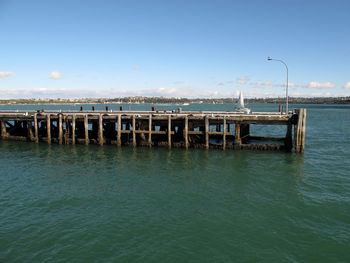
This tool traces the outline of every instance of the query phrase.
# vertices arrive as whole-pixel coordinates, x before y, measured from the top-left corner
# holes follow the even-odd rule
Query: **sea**
[[[211,262],[350,262],[350,105],[289,105],[289,109],[298,108],[307,108],[306,146],[304,154],[287,153],[274,151],[181,149],[117,147],[113,145],[52,145],[0,140],[0,262]],[[234,104],[193,104],[187,105],[165,104],[98,104],[94,109],[118,111],[121,105],[124,110],[149,110],[153,107],[162,110],[210,110],[226,111],[233,110]],[[69,105],[0,105],[0,110],[79,110],[80,106],[90,111],[92,104],[73,104]],[[252,128],[252,134],[285,135],[285,127],[262,126]],[[278,111],[278,104],[250,104],[252,111]]]

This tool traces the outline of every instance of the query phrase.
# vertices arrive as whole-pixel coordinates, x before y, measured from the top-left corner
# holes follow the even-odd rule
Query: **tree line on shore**
[[[120,103],[118,104],[133,103],[148,103],[152,104],[173,103],[207,103],[211,104],[230,103],[237,103],[237,98],[178,98],[156,97],[142,97],[136,96],[138,97],[105,98],[90,98],[68,99],[63,99],[59,98],[55,99],[0,99],[0,104],[72,104],[72,103],[76,104],[91,103],[98,104],[102,103],[107,104]],[[289,97],[289,103],[292,104],[350,104],[350,97]],[[285,103],[285,97],[280,97],[276,98],[245,98],[246,103],[258,103],[281,104]]]

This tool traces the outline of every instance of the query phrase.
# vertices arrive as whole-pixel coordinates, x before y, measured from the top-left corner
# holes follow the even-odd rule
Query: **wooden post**
[[[63,136],[64,142],[64,144],[68,144],[68,140],[70,132],[70,124],[68,118],[68,117],[66,114],[63,118],[63,122],[65,123],[65,128]]]
[[[121,129],[122,127],[121,116],[122,115],[118,114],[118,118],[117,123],[118,123],[117,138],[117,146],[120,147],[121,145]]]
[[[236,149],[240,149],[241,147],[241,142],[240,129],[240,125],[241,124],[237,123],[235,125],[235,132],[234,147]]]
[[[287,126],[287,128],[286,135],[284,143],[286,151],[290,152],[291,151],[293,147],[292,138],[292,123],[290,118]]]
[[[185,147],[187,150],[189,146],[188,137],[188,117],[186,114],[185,118],[185,122],[184,133]]]
[[[136,124],[135,115],[132,115],[132,135],[133,143],[133,147],[136,147]]]
[[[171,149],[171,115],[168,115],[168,148]]]
[[[226,148],[226,118],[224,115],[223,124],[223,150],[227,149]]]
[[[32,120],[28,120],[27,123],[28,137],[29,141],[33,141],[35,140],[34,138],[32,126]]]
[[[46,118],[47,118],[46,122],[47,121],[46,129],[47,127],[47,140],[48,144],[51,144],[51,123],[50,114],[47,114]]]
[[[209,149],[209,120],[208,116],[205,116],[205,148],[208,149]]]
[[[85,144],[88,145],[89,143],[89,138],[88,123],[88,116],[86,113],[84,116],[84,123],[85,139]]]
[[[62,118],[62,114],[59,114],[58,119],[58,143],[61,145],[63,141],[63,131]]]
[[[305,144],[305,137],[306,119],[306,109],[299,109],[298,118],[297,130],[295,134],[294,133],[295,139],[295,152],[298,153],[302,153],[304,152]]]
[[[72,116],[72,143],[74,146],[75,142],[75,138],[76,122],[76,116],[74,113]]]
[[[39,141],[38,128],[37,113],[35,113],[34,116],[34,130],[35,142],[38,143]]]
[[[6,122],[5,120],[1,120],[1,137],[4,138],[8,136],[6,129]]]
[[[103,135],[103,118],[102,114],[99,114],[99,122],[98,137],[99,145],[101,145],[102,146],[104,142]]]
[[[304,152],[305,147],[305,143],[306,129],[306,109],[303,109],[303,122],[302,137],[302,147],[301,152]]]
[[[150,113],[149,118],[149,124],[148,131],[149,129],[148,142],[150,147],[152,147],[152,116]]]

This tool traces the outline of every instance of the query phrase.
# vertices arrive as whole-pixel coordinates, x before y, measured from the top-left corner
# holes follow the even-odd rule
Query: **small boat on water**
[[[188,103],[183,103],[183,106],[187,106],[191,104]]]
[[[239,98],[237,104],[235,108],[235,112],[243,113],[247,114],[251,113],[251,110],[249,108],[245,108],[244,101],[243,93],[241,90],[240,93]]]

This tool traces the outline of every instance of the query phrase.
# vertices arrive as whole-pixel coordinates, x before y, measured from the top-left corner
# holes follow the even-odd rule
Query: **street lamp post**
[[[278,61],[284,64],[286,68],[287,77],[286,86],[286,114],[288,114],[288,67],[286,63],[282,60],[276,59],[274,59],[269,56],[268,56],[267,60],[269,61],[274,60],[274,61]]]

